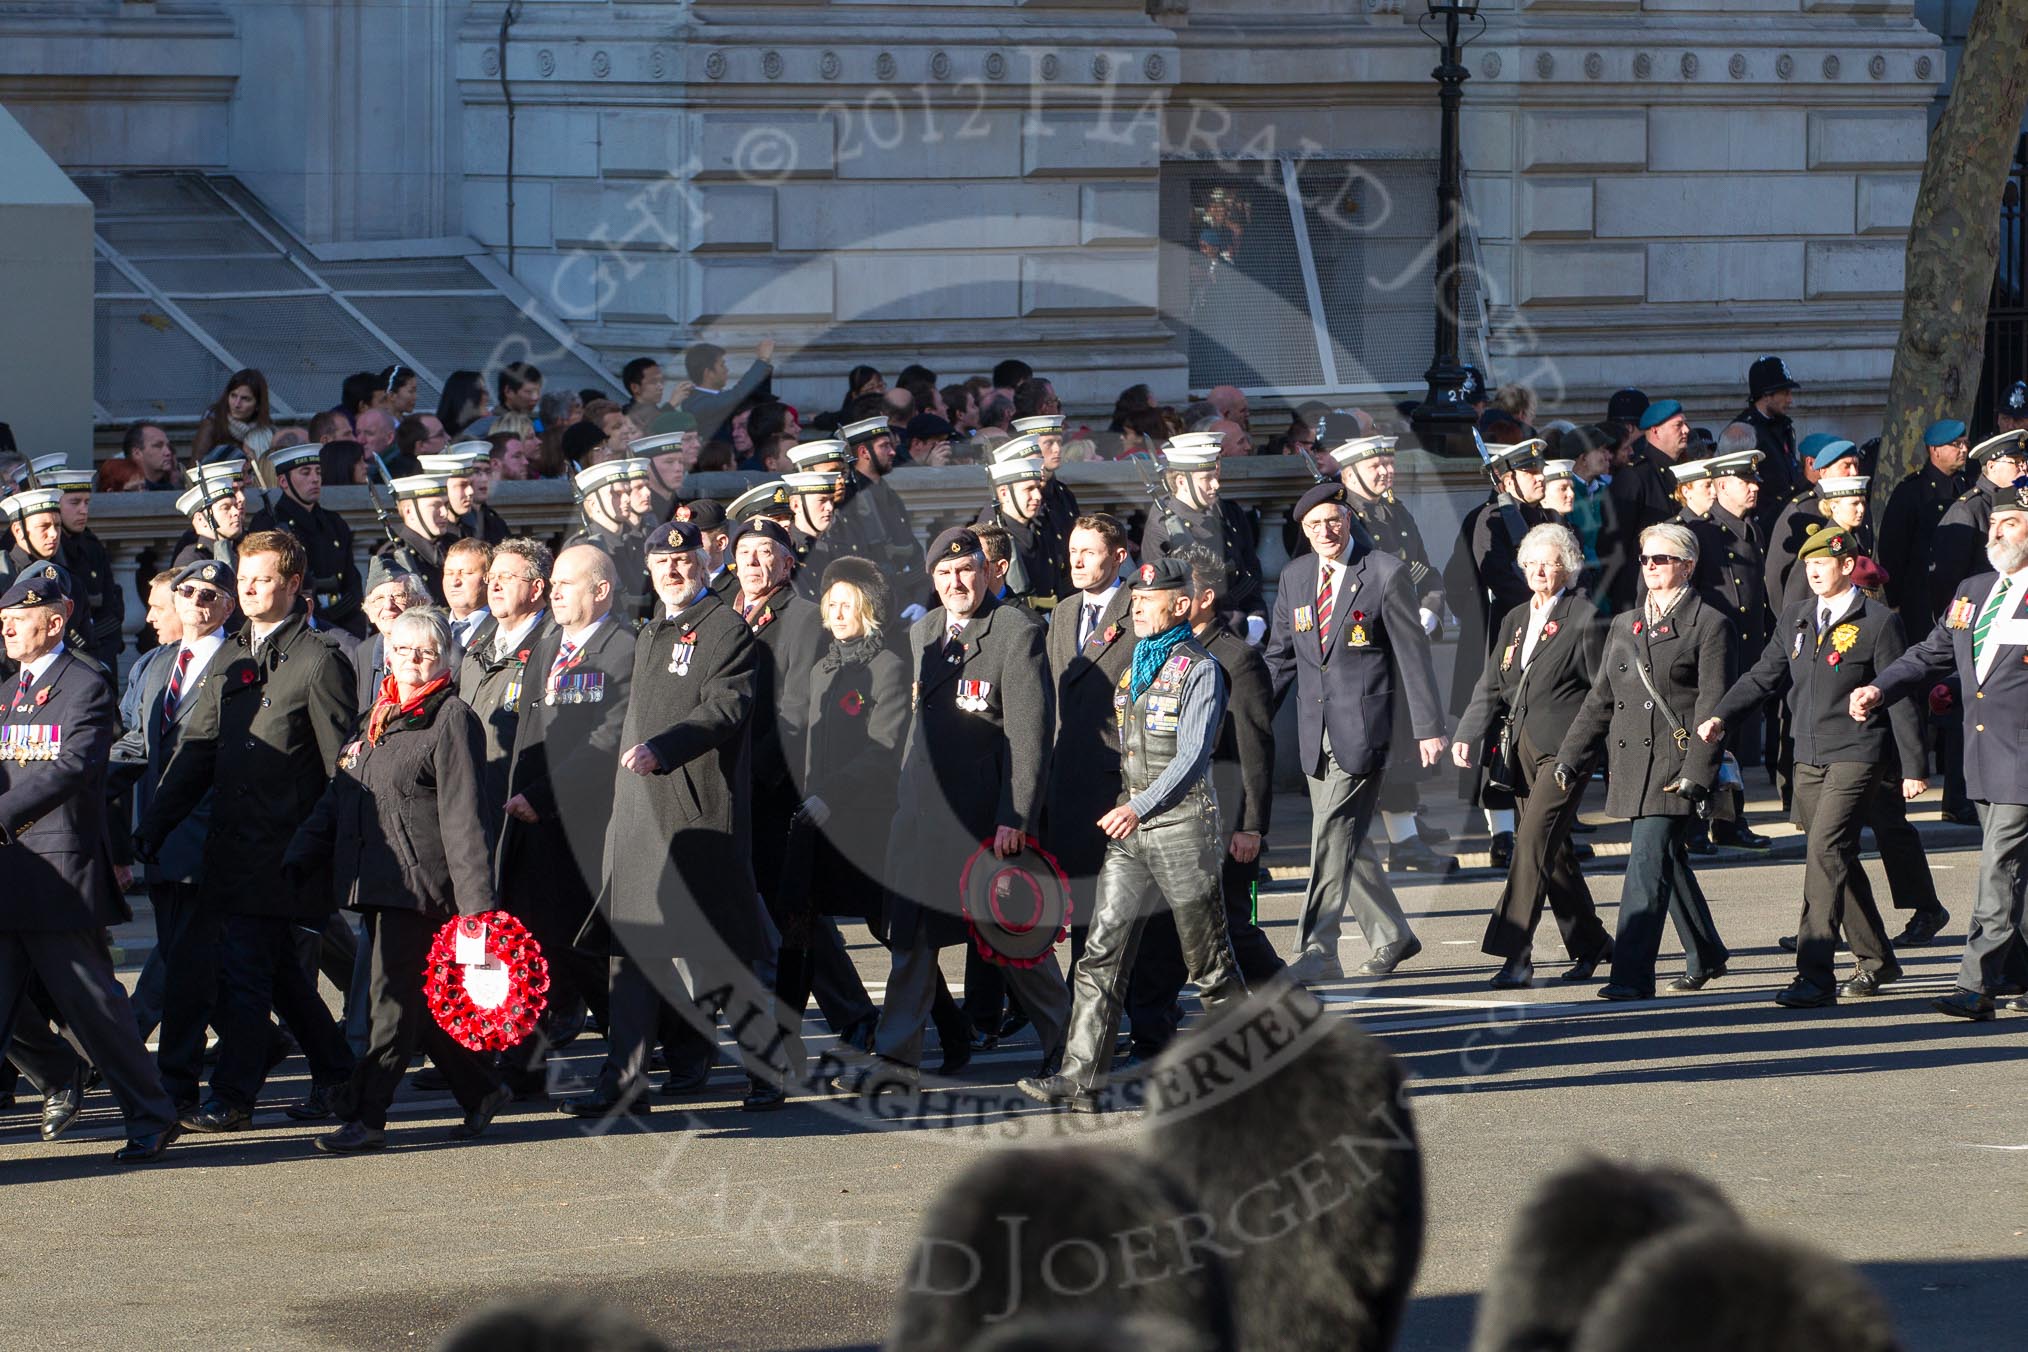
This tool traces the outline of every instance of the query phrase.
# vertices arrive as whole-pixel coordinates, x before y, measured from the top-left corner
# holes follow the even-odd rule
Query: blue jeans
[[[1727,962],[1728,954],[1717,933],[1708,905],[1689,865],[1685,842],[1691,818],[1687,816],[1647,816],[1633,819],[1631,843],[1614,945],[1611,974],[1613,983],[1652,993],[1665,913],[1673,921],[1686,953],[1686,974],[1692,978],[1709,977]]]

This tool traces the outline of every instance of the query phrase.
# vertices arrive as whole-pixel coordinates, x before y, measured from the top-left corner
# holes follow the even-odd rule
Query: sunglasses
[[[1638,562],[1643,566],[1660,566],[1672,564],[1687,563],[1688,561],[1675,556],[1663,555],[1641,555]]]
[[[183,584],[174,588],[176,596],[204,605],[219,604],[223,599],[223,594],[215,589],[189,584]]]

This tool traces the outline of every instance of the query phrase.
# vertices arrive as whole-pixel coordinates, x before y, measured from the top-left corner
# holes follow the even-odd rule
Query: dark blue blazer
[[[130,673],[128,694],[120,712],[126,729],[112,748],[112,788],[115,793],[132,784],[136,819],[151,805],[164,768],[206,682],[219,679],[233,649],[229,638],[204,666],[188,671],[174,719],[164,719],[164,695],[181,644],[165,644],[144,654]],[[192,811],[165,839],[149,872],[150,877],[189,884],[198,881],[214,796],[207,792]]]
[[[1875,682],[1888,702],[1905,697],[1925,698],[1930,685],[1956,673],[1962,688],[1964,764],[1968,796],[1979,802],[2028,805],[2028,725],[2022,721],[2021,710],[2028,707],[2028,586],[2020,587],[2014,600],[1997,619],[1988,640],[2001,643],[1984,683],[1978,681],[1971,649],[1974,622],[1999,577],[1986,570],[1958,584],[1931,633],[1883,670]]]
[[[50,725],[60,730],[59,754],[52,760],[0,759],[0,930],[45,932],[93,929],[132,918],[115,880],[107,837],[106,788],[110,749],[119,729],[115,695],[101,668],[65,649],[19,701],[16,680],[0,691],[0,726]]]
[[[1320,563],[1314,554],[1303,555],[1283,568],[1264,654],[1277,704],[1294,688],[1297,700],[1300,753],[1305,774],[1321,775],[1324,734],[1328,731],[1333,758],[1346,773],[1357,776],[1375,773],[1384,766],[1392,733],[1394,693],[1405,694],[1413,736],[1419,740],[1443,735],[1445,730],[1432,659],[1407,565],[1391,555],[1369,551],[1353,556],[1333,605],[1331,652],[1326,662],[1313,616]],[[1298,610],[1306,613],[1306,627],[1299,632],[1295,624]]]

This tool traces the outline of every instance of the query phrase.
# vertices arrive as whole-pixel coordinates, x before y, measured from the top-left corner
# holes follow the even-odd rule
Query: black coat
[[[1272,684],[1262,653],[1233,630],[1215,621],[1197,636],[1225,673],[1229,693],[1213,754],[1212,782],[1224,833],[1253,832],[1265,835],[1270,825],[1273,790],[1274,741],[1273,732],[1274,701]]]
[[[1047,790],[1043,805],[1041,839],[1069,876],[1081,880],[1096,880],[1108,843],[1097,821],[1121,801],[1121,754],[1114,696],[1118,679],[1130,664],[1136,642],[1131,619],[1131,591],[1124,579],[1102,611],[1088,643],[1081,650],[1076,643],[1084,597],[1076,592],[1049,614],[1045,649],[1055,714]]]
[[[1969,478],[1964,472],[1946,476],[1932,464],[1926,464],[1895,487],[1880,518],[1878,562],[1888,573],[1887,598],[1899,613],[1905,634],[1926,635],[1949,597],[1938,597],[1932,583],[1936,572],[1935,541],[1941,522],[1951,505],[1969,489]]]
[[[1730,687],[1711,715],[1730,723],[1744,716],[1773,696],[1785,692],[1796,764],[1813,765],[1846,762],[1891,764],[1917,768],[1925,765],[1920,721],[1912,703],[1900,700],[1857,723],[1849,715],[1849,697],[1854,690],[1876,683],[1877,675],[1901,655],[1905,647],[1899,619],[1885,603],[1863,597],[1827,634],[1818,635],[1815,617],[1821,602],[1813,595],[1786,607],[1762,657]]]
[[[753,875],[749,767],[760,646],[736,610],[708,591],[679,614],[650,623],[637,641],[634,677],[621,743],[623,749],[644,743],[655,753],[662,769],[646,777],[618,770],[604,857],[601,907],[620,939],[651,930],[669,943],[672,956],[691,956],[711,938],[693,928],[701,922],[743,964],[772,960],[778,938],[762,906]]]
[[[1929,597],[1934,616],[1941,617],[1961,591],[1966,580],[1992,570],[1985,553],[1993,506],[2001,490],[1981,474],[1943,514],[1933,538]]]
[[[111,555],[102,540],[89,529],[77,532],[64,531],[64,545],[73,571],[72,592],[81,613],[89,617],[86,629],[91,655],[110,673],[116,673],[124,646],[124,597],[116,583]]]
[[[629,623],[645,619],[658,608],[648,582],[644,555],[645,535],[637,531],[616,534],[586,520],[565,542],[566,548],[578,545],[592,545],[604,552],[612,562],[617,580],[612,599],[612,614]]]
[[[1819,489],[1812,485],[1783,507],[1776,516],[1767,536],[1764,564],[1765,593],[1772,608],[1784,609],[1783,598],[1788,595],[1790,578],[1795,568],[1798,553],[1809,538],[1811,527],[1820,527],[1826,523]]]
[[[1446,597],[1460,624],[1449,705],[1452,714],[1463,711],[1494,643],[1492,620],[1529,599],[1526,581],[1518,565],[1518,547],[1527,530],[1547,518],[1543,508],[1515,502],[1504,494],[1498,494],[1469,510],[1461,522],[1459,540],[1444,574]]]
[[[1637,542],[1641,531],[1652,525],[1669,521],[1676,516],[1679,506],[1672,494],[1672,480],[1665,472],[1669,462],[1641,437],[1635,441],[1629,464],[1613,473],[1607,491],[1612,500],[1622,539],[1631,545]]]
[[[903,743],[910,718],[907,659],[875,637],[845,644],[833,642],[817,662],[807,685],[805,764],[800,778],[804,795],[821,799],[831,814],[808,841],[814,850],[808,869],[810,897],[821,913],[871,919],[881,914],[886,843],[893,825]]]
[[[448,686],[425,699],[416,714],[390,717],[377,743],[361,738],[348,746],[321,801],[296,833],[285,858],[284,873],[294,876],[330,872],[337,904],[356,910],[409,910],[438,921],[494,909],[490,869],[492,837],[482,806],[485,732],[475,713]]]
[[[1238,505],[1221,497],[1216,502],[1214,512],[1191,511],[1170,498],[1148,514],[1141,541],[1140,561],[1152,562],[1197,545],[1225,563],[1227,585],[1218,598],[1220,613],[1230,621],[1242,624],[1247,617],[1265,618],[1263,571],[1258,555],[1259,521]]]
[[[922,924],[933,947],[964,942],[968,933],[955,903],[964,864],[1004,826],[1032,835],[1036,830],[1048,768],[1053,699],[1047,676],[1043,628],[1013,607],[988,600],[965,628],[961,650],[954,656],[947,651],[948,613],[938,606],[911,628],[914,714],[906,741],[888,853],[890,943],[907,947]],[[964,696],[978,707],[961,708],[957,701]]]
[[[1007,582],[1007,599],[1046,604],[1073,590],[1066,570],[1060,572],[1057,558],[1067,547],[1067,542],[1057,539],[1045,510],[1032,521],[1024,522],[1003,510],[997,499],[977,512],[974,523],[998,525],[1009,533],[1013,551]]]
[[[1641,608],[1612,617],[1595,681],[1571,727],[1561,739],[1557,760],[1579,767],[1604,743],[1611,780],[1605,810],[1618,818],[1690,815],[1692,805],[1680,795],[1662,793],[1664,786],[1683,776],[1709,790],[1722,752],[1694,735],[1725,691],[1734,640],[1728,621],[1691,591],[1659,625],[1648,626]],[[1682,720],[1689,747],[1685,751],[1639,675],[1640,665],[1649,663],[1657,691]]]
[[[1391,493],[1383,498],[1367,498],[1348,491],[1347,502],[1370,538],[1373,548],[1402,560],[1409,568],[1411,585],[1420,606],[1440,615],[1445,601],[1445,579],[1433,566],[1426,546],[1412,512]]]
[[[319,505],[305,506],[284,492],[275,493],[266,509],[253,515],[248,530],[281,529],[295,536],[303,545],[309,560],[305,590],[315,595],[317,616],[323,623],[343,627],[360,622],[364,587],[354,560],[354,532],[341,516]]]
[[[791,772],[804,763],[803,740],[809,703],[808,685],[813,668],[829,642],[817,604],[798,595],[791,587],[782,586],[744,618],[761,646],[757,665],[751,765],[757,800],[762,793],[787,800],[791,809],[799,799]],[[737,613],[739,594],[737,590],[725,598]]]
[[[1758,523],[1764,527],[1770,525],[1778,510],[1776,505],[1786,503],[1806,484],[1797,452],[1798,443],[1793,421],[1785,414],[1765,414],[1751,403],[1734,420],[1754,429],[1757,449],[1763,453],[1756,470],[1763,486],[1761,501],[1754,511]]]
[[[491,837],[497,841],[503,830],[503,805],[509,796],[508,781],[519,724],[526,665],[548,625],[546,612],[539,615],[512,652],[497,657],[494,651],[499,622],[490,616],[473,635],[473,642],[467,647],[459,671],[457,693],[479,719],[485,731],[485,766],[482,778],[482,804]]]
[[[155,846],[211,791],[214,811],[202,861],[206,899],[230,913],[316,918],[332,910],[329,891],[320,885],[298,888],[278,886],[283,858],[296,831],[322,797],[354,725],[353,673],[335,645],[296,613],[272,630],[257,659],[251,651],[252,626],[241,629],[219,656],[220,678],[205,683],[162,776],[155,798],[135,834],[137,845]]]
[[[119,731],[116,698],[101,668],[68,650],[60,653],[23,699],[17,698],[18,676],[0,694],[0,725],[12,729],[38,727],[37,743],[47,745],[53,728],[57,753],[52,759],[0,758],[0,904],[0,931],[41,932],[85,930],[124,922],[132,916],[115,881],[107,837],[106,786],[110,750]]]
[[[1721,613],[1733,624],[1737,640],[1737,661],[1744,667],[1756,662],[1767,639],[1770,612],[1758,522],[1736,516],[1716,504],[1707,517],[1697,519],[1692,525],[1700,550],[1694,584],[1703,600]]]
[[[1524,664],[1523,653],[1532,599],[1506,612],[1495,629],[1498,656],[1486,665],[1471,702],[1457,724],[1456,740],[1472,748],[1475,761],[1486,755],[1484,745],[1508,717],[1534,747],[1546,753],[1558,747],[1592,689],[1598,672],[1607,625],[1588,594],[1567,590],[1552,602],[1547,620],[1533,652]]]
[[[600,622],[567,672],[561,698],[553,698],[548,677],[559,653],[563,634],[553,622],[544,624],[532,645],[520,684],[514,743],[507,779],[507,798],[523,796],[539,817],[534,823],[503,819],[497,859],[497,887],[507,908],[518,916],[552,917],[561,924],[577,924],[589,914],[600,885],[603,851],[636,656],[636,638],[630,627],[611,614]]]
[[[442,580],[445,556],[449,548],[460,538],[454,533],[428,540],[402,523],[393,526],[396,540],[382,542],[373,552],[377,554],[393,554],[402,565],[423,578],[434,604],[441,607],[445,604]]]

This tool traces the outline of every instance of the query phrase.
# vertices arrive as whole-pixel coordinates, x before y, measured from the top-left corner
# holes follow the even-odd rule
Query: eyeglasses
[[[217,604],[223,600],[223,594],[216,590],[191,584],[185,584],[175,587],[175,594],[183,599],[190,600],[202,605]]]
[[[486,576],[486,580],[490,582],[499,582],[516,581],[532,584],[539,583],[541,579],[534,574],[508,571],[491,571]]]
[[[1639,561],[1642,566],[1660,566],[1674,564],[1687,563],[1688,561],[1675,556],[1663,555],[1641,555]]]
[[[412,661],[432,660],[440,656],[440,649],[433,647],[411,646],[391,646],[387,651],[392,655]]]

